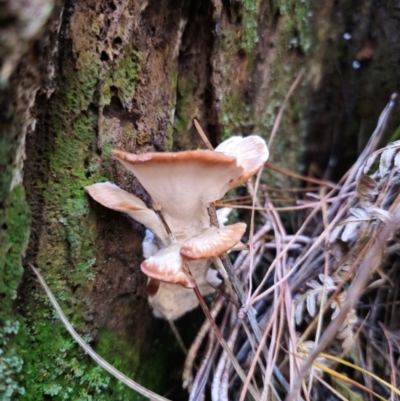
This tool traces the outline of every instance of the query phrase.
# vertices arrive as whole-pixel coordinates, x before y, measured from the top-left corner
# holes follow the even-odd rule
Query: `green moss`
[[[6,130],[1,129],[0,134],[0,199],[0,203],[7,197],[12,179],[13,169],[13,157],[10,155],[14,155],[16,150],[18,146],[18,142],[7,133]],[[1,120],[0,124],[2,124]]]
[[[254,109],[246,106],[241,98],[237,92],[234,92],[226,97],[223,106],[224,113],[222,118],[223,126],[223,141],[233,135],[241,134],[241,130],[248,122],[252,120],[253,116]]]
[[[101,104],[109,104],[111,99],[111,87],[117,88],[119,97],[123,106],[129,104],[134,96],[136,84],[140,72],[141,58],[140,54],[129,47],[125,49],[124,57],[121,60],[117,62],[117,67],[110,70],[105,74]]]
[[[306,61],[302,54],[310,55],[314,38],[311,28],[311,22],[312,12],[309,0],[299,2],[292,0],[274,0],[270,22],[262,21],[270,27],[274,26],[272,15],[280,14],[276,27],[276,40],[274,50],[267,49],[270,59],[268,80],[258,83],[251,80],[258,79],[257,72],[253,70],[254,58],[255,51],[261,51],[257,47],[259,4],[255,2],[242,0],[242,8],[238,11],[241,18],[241,31],[229,24],[221,33],[220,47],[222,56],[220,56],[223,81],[221,87],[225,91],[220,95],[223,132],[222,140],[236,134],[252,133],[267,137],[271,131],[282,103],[291,85]],[[298,158],[302,151],[301,146],[305,136],[306,128],[304,124],[304,105],[300,85],[286,107],[284,117],[281,122],[278,134],[275,139],[270,161],[277,162],[284,167],[290,169],[298,169]],[[257,90],[260,99],[246,103],[245,91]],[[241,73],[247,82],[232,79],[232,70]],[[269,85],[266,90],[257,85]],[[304,125],[298,125],[302,120]],[[286,154],[283,160],[281,154]]]
[[[256,1],[252,0],[239,0],[243,7],[242,12],[242,26],[243,28],[241,40],[241,46],[247,53],[250,57],[251,65],[253,58],[258,41],[258,21],[259,7],[260,3],[259,0]]]
[[[167,355],[170,350],[165,345],[163,346],[159,343],[154,343],[152,351],[152,359],[155,361],[151,370],[145,369],[146,361],[141,360],[141,354],[139,346],[127,347],[125,342],[117,339],[110,330],[102,329],[100,332],[99,341],[96,348],[100,355],[109,355],[108,362],[117,367],[129,377],[133,377],[139,383],[152,389],[153,391],[162,393],[168,384],[168,375],[165,374],[165,362]],[[134,401],[145,400],[146,398],[138,394],[133,392],[124,385],[113,378],[112,381],[114,385],[113,394],[114,399],[123,400],[128,399]],[[174,342],[170,338],[166,338],[166,344]],[[174,352],[179,352],[178,348],[174,346]],[[157,359],[162,363],[156,363]]]
[[[30,224],[30,219],[29,210],[25,198],[25,194],[22,185],[17,185],[10,193],[4,203],[4,208],[0,218],[0,269],[1,273],[0,280],[0,293],[12,299],[16,298],[16,290],[19,284],[23,271],[21,260],[27,242]]]
[[[24,387],[19,384],[19,375],[23,366],[23,359],[21,355],[23,344],[20,334],[24,329],[21,317],[14,312],[13,303],[17,294],[17,289],[23,273],[21,260],[25,250],[28,238],[30,225],[30,215],[22,185],[17,185],[9,194],[3,204],[3,208],[0,212],[0,295],[2,299],[0,310],[0,399],[6,401],[11,400],[14,396],[25,393]]]
[[[279,12],[281,16],[280,27],[280,49],[283,55],[287,54],[287,49],[295,47],[300,47],[306,54],[310,52],[313,46],[314,39],[312,31],[311,17],[312,17],[311,1],[309,0],[298,1],[294,0],[275,0],[274,3],[275,10]]]
[[[63,327],[61,322],[46,310],[44,306],[39,304],[42,308],[42,319],[37,321],[31,328],[30,336],[33,340],[34,352],[26,352],[25,358],[26,364],[23,377],[26,384],[26,394],[21,399],[30,401],[43,400],[45,394],[52,395],[54,400],[109,400],[109,395],[105,392],[110,382],[110,377],[100,367],[94,366],[76,345]]]
[[[192,120],[196,115],[196,100],[194,95],[196,90],[196,83],[189,77],[183,76],[179,76],[177,82],[177,95],[174,125],[174,133],[173,135],[175,144],[177,144],[179,148],[184,149],[189,148],[190,140],[187,135],[189,126],[191,125]]]
[[[90,269],[95,260],[95,243],[94,218],[89,212],[87,199],[83,189],[87,185],[104,179],[99,161],[94,158],[92,150],[96,145],[97,115],[90,108],[99,75],[99,64],[93,60],[84,67],[82,66],[77,73],[68,75],[68,80],[63,81],[60,87],[58,96],[52,101],[50,113],[50,125],[54,131],[54,139],[48,153],[50,175],[47,181],[41,183],[45,205],[44,215],[46,220],[46,227],[41,236],[41,246],[37,260],[38,266],[67,315],[79,327],[82,323],[82,301],[70,290],[74,286],[85,286],[91,278]],[[30,294],[25,312],[29,325],[29,348],[35,352],[26,352],[22,378],[27,391],[22,400],[42,400],[44,395],[50,395],[56,400],[68,399],[72,400],[107,399],[102,393],[108,386],[110,379],[108,375],[99,368],[93,365],[68,335],[61,324],[47,305],[46,297],[39,287],[38,292]],[[67,62],[64,69],[71,72],[74,68]],[[89,175],[87,165],[92,167]]]

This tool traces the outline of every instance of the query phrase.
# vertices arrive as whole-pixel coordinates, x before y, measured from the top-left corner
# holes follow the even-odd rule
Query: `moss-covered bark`
[[[268,138],[277,113],[290,86],[300,71],[305,71],[303,80],[289,102],[271,152],[271,162],[297,171],[305,153],[317,172],[333,157],[339,170],[349,162],[341,159],[348,140],[353,140],[362,125],[367,133],[399,79],[397,60],[400,54],[397,42],[391,39],[398,29],[395,4],[354,1],[316,3],[290,0],[188,1],[81,0],[58,3],[44,35],[26,55],[1,93],[0,128],[0,279],[1,310],[0,398],[30,400],[55,399],[88,400],[141,399],[96,366],[78,349],[61,325],[29,271],[23,277],[22,260],[30,231],[30,242],[26,259],[38,267],[73,324],[100,354],[126,374],[156,391],[165,392],[170,388],[169,372],[174,369],[178,350],[166,324],[153,319],[146,300],[145,279],[139,271],[143,227],[121,215],[90,202],[82,188],[94,182],[109,180],[147,200],[147,196],[136,180],[110,159],[111,148],[117,148],[136,153],[202,146],[191,121],[197,117],[215,145],[229,135],[256,133]],[[279,176],[270,184],[279,186],[288,184]],[[23,184],[21,178],[25,151],[27,156]],[[383,29],[379,28],[382,19],[388,22]],[[31,39],[20,49],[28,49]],[[171,397],[178,400],[177,391]]]

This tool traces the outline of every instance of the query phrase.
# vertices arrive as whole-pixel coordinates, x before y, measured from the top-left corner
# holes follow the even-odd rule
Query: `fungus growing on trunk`
[[[219,145],[214,151],[198,150],[173,153],[148,153],[137,155],[117,150],[112,151],[113,156],[135,175],[150,195],[156,212],[150,209],[137,197],[110,183],[100,183],[84,188],[94,199],[106,207],[127,213],[153,233],[157,242],[152,243],[152,237],[147,235],[144,244],[146,260],[141,264],[141,269],[149,278],[147,290],[150,296],[149,302],[154,307],[154,315],[174,320],[199,304],[192,290],[197,284],[203,296],[212,293],[220,281],[216,276],[216,272],[209,269],[212,259],[228,251],[238,244],[246,228],[244,222],[220,228],[211,227],[208,212],[209,205],[222,197],[230,189],[244,182],[262,167],[268,156],[268,150],[263,139],[256,136],[250,136],[246,138],[233,137]]]

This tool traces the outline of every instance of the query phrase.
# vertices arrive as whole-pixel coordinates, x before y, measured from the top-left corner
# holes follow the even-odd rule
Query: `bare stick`
[[[208,308],[197,286],[193,288],[195,295],[196,295],[201,306],[206,316],[209,320],[218,340],[228,355],[231,362],[235,369],[237,373],[244,383],[246,380],[246,376],[243,371],[241,367],[237,361],[231,350],[227,344],[220,331],[219,328],[212,317]],[[255,400],[259,400],[260,395],[258,391],[254,387],[250,385],[249,390],[252,395],[255,399]]]
[[[239,279],[236,275],[232,264],[227,254],[225,254],[220,256],[220,259],[226,271],[235,291],[239,298],[241,305],[245,305],[247,298]],[[254,333],[258,342],[260,342],[262,337],[261,331],[257,322],[254,311],[251,306],[248,311],[248,317]],[[219,227],[219,225],[216,213],[215,204],[211,203],[208,209],[210,220],[211,226]]]
[[[189,388],[190,390],[193,380],[192,369],[194,362],[195,358],[203,340],[205,336],[209,330],[211,322],[207,319],[206,319],[199,331],[189,350],[184,366],[182,377],[183,381],[183,388]],[[220,296],[216,301],[210,312],[213,318],[215,318],[221,309],[225,302],[224,297]]]
[[[172,320],[168,320],[168,323],[181,349],[186,356],[188,353],[188,351],[177,328],[175,324]]]
[[[216,367],[213,379],[212,384],[211,392],[213,401],[219,401],[221,398],[221,390],[222,392],[221,380],[224,369],[229,362],[228,359],[228,355],[225,353],[223,353]],[[229,347],[233,348],[239,331],[240,325],[239,321],[237,321],[233,328],[227,341]]]

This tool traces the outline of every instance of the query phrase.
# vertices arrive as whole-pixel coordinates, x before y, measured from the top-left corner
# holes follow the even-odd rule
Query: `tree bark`
[[[165,323],[152,318],[145,292],[145,277],[140,273],[142,226],[89,200],[83,187],[107,179],[148,201],[148,196],[138,182],[110,158],[112,147],[134,153],[203,147],[192,122],[196,116],[214,145],[232,135],[260,134],[267,140],[282,102],[295,78],[304,70],[304,77],[288,102],[278,133],[271,147],[271,162],[284,168],[332,178],[338,177],[348,167],[360,144],[365,142],[386,102],[399,83],[399,10],[393,0],[385,4],[361,0],[332,2],[245,0],[200,1],[176,0],[71,0],[54,4],[49,1],[4,2],[8,18],[1,35],[11,38],[8,51],[1,52],[0,171],[0,286],[1,305],[0,366],[8,380],[0,381],[0,399],[108,400],[142,399],[93,364],[74,344],[53,313],[44,294],[28,269],[23,276],[22,259],[37,266],[74,326],[106,360],[142,384],[162,394],[171,389],[171,375],[179,379],[180,352]],[[286,187],[294,181],[266,173],[270,185]],[[26,35],[18,27],[18,20],[38,22]],[[168,396],[175,400],[187,397],[175,388]],[[400,124],[397,116],[390,129]]]

